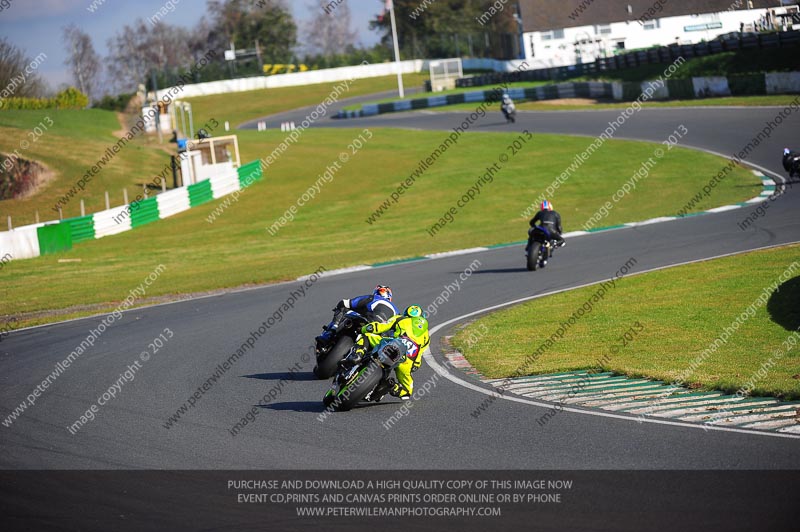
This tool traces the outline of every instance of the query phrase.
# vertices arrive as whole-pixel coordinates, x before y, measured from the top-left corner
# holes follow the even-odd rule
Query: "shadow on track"
[[[260,404],[254,405],[264,409],[269,409],[279,411],[310,412],[308,413],[320,413],[324,411],[325,407],[320,399],[315,401],[289,401],[281,403]]]
[[[248,378],[266,380],[271,380],[304,381],[313,381],[318,380],[313,374],[313,372],[293,373],[287,371],[285,372],[263,373],[258,374],[244,375],[240,376],[243,378]]]
[[[494,269],[476,270],[472,272],[473,275],[478,274],[485,274],[508,273],[529,273],[525,267],[520,267],[518,268],[500,268]],[[459,272],[453,272],[456,273],[461,273]]]
[[[261,404],[255,406],[266,409],[270,409],[278,411],[311,412],[321,413],[327,409],[320,400],[316,401],[289,401],[281,403],[273,403],[265,405]],[[401,403],[400,401],[382,401],[378,403],[370,402],[361,402],[350,411],[357,411],[367,408],[386,407],[386,406],[397,408]],[[346,412],[331,412],[331,415],[346,414]]]

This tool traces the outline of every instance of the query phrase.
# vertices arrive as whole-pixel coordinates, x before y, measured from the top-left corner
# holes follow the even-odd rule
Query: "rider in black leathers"
[[[554,210],[552,204],[547,200],[542,201],[540,210],[529,222],[530,226],[528,244],[526,249],[530,248],[532,242],[533,228],[539,223],[542,227],[546,228],[556,242],[556,246],[561,247],[567,245],[561,234],[563,231],[560,213]]]
[[[789,173],[790,178],[800,178],[800,152],[795,152],[785,148],[783,152],[783,156],[782,161],[784,169]]]

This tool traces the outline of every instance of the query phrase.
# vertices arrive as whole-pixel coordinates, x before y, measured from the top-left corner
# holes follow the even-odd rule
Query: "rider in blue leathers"
[[[377,321],[383,323],[387,322],[392,316],[399,314],[398,310],[392,302],[392,291],[390,287],[378,284],[372,294],[364,295],[349,299],[342,299],[337,304],[332,321],[327,326],[323,327],[324,331],[321,335],[316,337],[317,346],[327,344],[333,337],[347,311],[352,310],[364,316],[368,322]]]

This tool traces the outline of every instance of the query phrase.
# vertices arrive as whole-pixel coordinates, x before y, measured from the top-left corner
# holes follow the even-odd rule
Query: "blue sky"
[[[32,58],[44,51],[48,58],[39,68],[39,73],[53,88],[71,80],[64,63],[66,57],[61,38],[63,26],[74,23],[92,37],[95,48],[102,57],[106,54],[106,41],[124,26],[137,18],[148,18],[162,8],[167,0],[1,0],[11,4],[0,12],[0,34],[27,53]],[[343,0],[348,2],[351,11],[352,27],[358,34],[357,39],[368,47],[378,42],[379,36],[368,29],[368,21],[382,10],[382,2],[375,0]],[[205,12],[206,0],[172,0],[177,9],[162,19],[165,23],[189,27],[194,25]],[[306,0],[288,0],[294,16],[300,28],[299,37],[301,43],[305,33],[303,27],[313,13],[308,6],[310,2]],[[97,7],[92,14],[88,9],[93,1]]]

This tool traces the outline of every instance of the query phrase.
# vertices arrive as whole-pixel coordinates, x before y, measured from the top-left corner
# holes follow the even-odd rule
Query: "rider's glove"
[[[371,323],[369,323],[362,327],[362,333],[371,333],[373,332],[375,328],[373,324]]]

